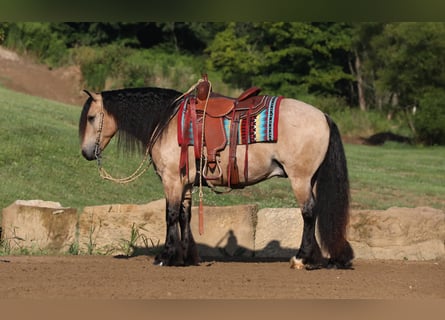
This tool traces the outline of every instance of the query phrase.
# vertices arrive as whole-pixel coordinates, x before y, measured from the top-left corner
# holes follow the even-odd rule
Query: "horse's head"
[[[86,90],[84,90],[89,96],[84,105],[81,115],[79,125],[79,134],[81,141],[81,145],[82,155],[88,160],[93,160],[97,159],[113,137],[117,130],[117,125],[113,116],[105,110],[103,103],[102,96],[103,95],[95,93],[91,93]]]

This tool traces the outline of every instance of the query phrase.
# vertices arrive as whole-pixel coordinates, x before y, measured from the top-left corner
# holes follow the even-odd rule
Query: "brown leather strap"
[[[223,118],[215,118],[206,116],[205,121],[204,129],[205,133],[205,144],[207,148],[207,155],[209,164],[217,162],[216,158],[220,151],[226,147],[227,143],[227,139],[224,126]]]
[[[242,93],[241,94],[236,100],[238,101],[242,101],[247,99],[253,96],[254,96],[258,95],[261,90],[261,89],[255,86],[246,90]]]
[[[193,132],[194,142],[193,140],[194,146],[195,158],[200,160],[201,154],[201,146],[202,128],[202,124],[200,125],[198,124],[196,110],[196,98],[192,97],[190,100],[189,112],[191,120],[192,120]]]
[[[251,128],[251,109],[249,109],[247,113],[246,120],[246,133],[245,131],[246,137],[246,143],[245,154],[244,169],[244,173],[245,183],[249,182],[248,181],[248,155],[249,137]]]
[[[180,162],[179,167],[180,171],[185,168],[187,176],[189,171],[188,154],[188,147],[190,139],[189,133],[190,119],[190,114],[188,110],[186,110],[185,114],[184,125],[182,134],[183,140],[181,146]],[[183,105],[181,106],[180,111],[181,113],[183,110],[183,108],[187,108],[187,100],[189,99],[184,99]]]
[[[239,184],[239,174],[237,164],[236,156],[236,152],[238,136],[238,130],[240,118],[239,117],[239,113],[233,112],[231,123],[230,131],[229,154],[229,161],[227,170],[228,174],[227,173],[228,186],[229,188],[233,185]]]

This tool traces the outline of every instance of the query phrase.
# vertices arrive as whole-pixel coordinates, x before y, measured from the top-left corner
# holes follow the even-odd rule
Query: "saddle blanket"
[[[278,138],[278,130],[279,108],[282,97],[271,96],[266,107],[259,113],[250,117],[250,122],[248,118],[241,119],[238,128],[238,138],[237,144],[249,144],[263,142],[276,142]],[[187,104],[183,104],[179,111],[178,118],[178,142],[181,146],[185,138],[183,135],[187,109]],[[226,117],[223,120],[228,144],[230,140],[230,135],[231,119]],[[193,145],[194,138],[193,127],[191,121],[188,126],[189,141],[189,145]]]

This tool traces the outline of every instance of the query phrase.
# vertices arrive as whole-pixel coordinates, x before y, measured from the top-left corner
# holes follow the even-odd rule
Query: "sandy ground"
[[[445,299],[445,261],[414,262],[410,261],[383,261],[355,260],[355,270],[321,270],[311,271],[290,269],[288,262],[222,262],[208,261],[194,267],[159,267],[152,265],[152,257],[142,256],[126,259],[107,256],[0,256],[0,297],[10,299],[188,299],[362,299]]]

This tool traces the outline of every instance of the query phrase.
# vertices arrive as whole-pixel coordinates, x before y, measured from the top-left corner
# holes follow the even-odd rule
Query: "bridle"
[[[100,107],[101,109],[99,115],[100,117],[95,144],[94,155],[96,159],[99,173],[101,178],[115,182],[120,184],[124,184],[129,183],[135,180],[145,173],[152,163],[152,160],[150,156],[150,149],[148,145],[147,147],[144,156],[140,164],[136,170],[130,175],[126,177],[120,178],[115,178],[104,169],[102,165],[102,160],[100,144],[103,129],[105,113],[102,98],[100,101]],[[144,167],[144,164],[147,162],[149,163]]]
[[[101,100],[101,110],[99,114],[100,118],[99,127],[97,131],[97,134],[95,143],[94,156],[95,156],[99,169],[101,166],[101,158],[100,142],[102,134],[104,119],[103,103]]]

